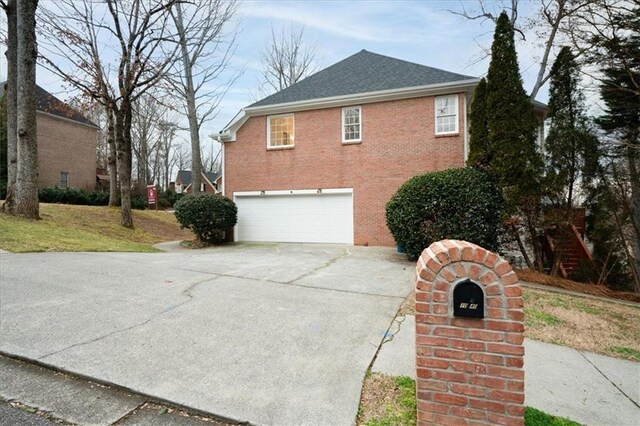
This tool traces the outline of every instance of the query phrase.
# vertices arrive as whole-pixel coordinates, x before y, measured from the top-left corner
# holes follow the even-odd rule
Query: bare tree
[[[237,10],[237,0],[197,0],[184,4],[176,3],[171,12],[176,29],[181,59],[175,63],[169,76],[168,81],[183,103],[182,113],[188,118],[192,155],[191,166],[193,191],[199,193],[202,167],[200,132],[203,123],[214,117],[222,99],[238,75],[232,75],[223,83],[218,82],[229,67],[229,60],[235,48],[236,31],[228,28]]]
[[[36,21],[35,17],[38,0],[19,0],[17,4],[16,30],[17,34],[17,150],[18,154],[16,182],[18,183],[16,193],[15,214],[32,219],[39,219],[39,211],[38,188],[39,183],[36,120],[36,70],[37,48],[35,25]]]
[[[185,170],[191,162],[191,155],[190,150],[183,145],[179,145],[175,150],[173,156],[173,160],[175,164],[179,170]]]
[[[1,4],[7,15],[7,31],[6,38],[7,50],[6,54],[7,58],[7,80],[5,90],[7,98],[7,170],[8,176],[6,197],[2,207],[4,212],[10,214],[14,214],[17,170],[17,30],[16,32],[17,7],[16,0],[9,0]]]
[[[465,3],[461,2],[461,10],[451,12],[470,20],[489,20],[495,22],[498,15],[494,8],[508,10],[511,22],[516,32],[520,34],[521,41],[526,41],[530,44],[534,43],[540,47],[542,53],[538,59],[538,70],[534,84],[530,92],[530,98],[535,99],[539,91],[549,80],[551,64],[554,56],[554,49],[558,44],[558,38],[563,33],[562,28],[566,26],[571,18],[579,14],[595,0],[538,0],[538,7],[534,15],[521,17],[519,23],[519,0],[510,0],[508,6],[504,1],[490,3],[484,0],[478,0],[476,9],[468,9]],[[483,48],[482,60],[489,55],[489,51]],[[527,41],[527,34],[532,40]]]
[[[150,159],[156,149],[157,141],[154,134],[163,111],[162,110],[163,106],[158,102],[152,94],[148,93],[135,100],[133,108],[132,131],[132,146],[136,162],[138,191],[142,191],[149,184],[153,181]]]
[[[167,115],[159,121],[158,126],[159,130],[158,143],[159,160],[161,161],[162,171],[162,181],[158,180],[159,184],[161,181],[165,190],[169,188],[171,179],[170,173],[173,166],[175,165],[176,161],[175,155],[171,155],[174,151],[174,145],[173,141],[177,128],[177,120],[173,117]]]
[[[177,0],[131,0],[126,2],[106,0],[104,4],[97,4],[90,0],[61,0],[50,5],[42,20],[49,41],[44,59],[45,66],[86,95],[103,104],[110,112],[113,123],[121,202],[121,224],[126,227],[134,227],[131,211],[131,189],[132,152],[131,131],[133,111],[133,102],[161,79],[175,58],[175,50],[161,48],[163,44],[172,40],[168,28],[169,11]],[[112,45],[105,41],[112,40]]]
[[[204,160],[203,165],[205,171],[210,172],[216,172],[220,170],[221,166],[220,159],[222,148],[216,138],[217,137],[210,136],[212,142],[207,151],[207,155],[203,155]]]
[[[297,30],[292,26],[287,30],[283,27],[278,35],[272,27],[271,32],[271,40],[262,53],[262,79],[259,89],[259,95],[264,96],[285,89],[305,77],[317,71],[320,67],[318,56],[318,46],[306,43],[304,37],[304,26]]]

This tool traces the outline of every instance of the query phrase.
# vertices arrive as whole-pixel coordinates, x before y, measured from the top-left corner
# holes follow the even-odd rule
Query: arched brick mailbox
[[[508,263],[496,254],[466,241],[445,240],[433,244],[423,252],[417,263],[416,302],[416,349],[418,425],[459,425],[524,425],[524,356],[523,337],[524,325],[523,303],[517,277]]]

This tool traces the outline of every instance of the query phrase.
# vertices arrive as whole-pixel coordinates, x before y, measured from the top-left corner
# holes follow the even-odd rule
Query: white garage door
[[[299,242],[322,243],[344,243],[353,244],[353,189],[325,189],[320,193],[316,190],[267,191],[263,194],[256,192],[234,193],[234,199],[238,208],[238,223],[236,227],[235,241]]]

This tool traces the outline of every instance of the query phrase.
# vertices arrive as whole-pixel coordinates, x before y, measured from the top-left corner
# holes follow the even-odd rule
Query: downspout
[[[464,165],[466,165],[468,158],[469,149],[468,144],[468,122],[467,117],[468,113],[467,108],[467,94],[465,93],[463,100],[463,125],[464,129],[463,142],[464,148],[463,146],[464,152]]]
[[[216,137],[221,146],[221,165],[222,183],[222,187],[220,191],[224,197],[225,195],[226,197],[225,190],[226,186],[225,165],[225,145],[220,136]]]

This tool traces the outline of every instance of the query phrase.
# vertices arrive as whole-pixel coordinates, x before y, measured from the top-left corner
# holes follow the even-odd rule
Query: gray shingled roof
[[[180,180],[183,185],[187,186],[191,184],[192,180],[192,172],[189,170],[179,170],[177,176],[176,181]],[[207,177],[211,183],[214,183],[217,178],[222,174],[218,172],[203,172]]]
[[[362,50],[355,54],[308,77],[285,89],[261,100],[248,107],[255,107],[338,96],[436,84],[454,82],[464,80],[475,79],[475,77],[454,73]]]
[[[38,111],[54,115],[60,117],[98,128],[99,126],[89,120],[76,110],[66,103],[62,101],[41,87],[36,84],[36,107]],[[4,96],[6,81],[0,83],[0,96]]]

